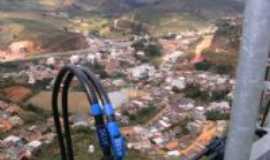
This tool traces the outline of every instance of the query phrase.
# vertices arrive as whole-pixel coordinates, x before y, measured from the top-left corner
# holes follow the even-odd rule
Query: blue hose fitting
[[[115,112],[113,107],[112,104],[105,104],[104,107],[104,111],[105,115],[109,117],[113,116]]]
[[[102,109],[99,104],[93,104],[90,110],[90,115],[94,116],[96,122],[95,127],[96,125],[96,132],[100,146],[104,154],[109,154],[111,152],[111,148],[110,139],[107,129],[103,121],[103,114]]]
[[[112,105],[113,104],[108,104],[104,105],[104,113],[103,112],[103,111],[99,104],[93,104],[91,108],[91,112],[90,114],[96,118],[96,119],[97,125],[96,123],[97,134],[101,148],[104,153],[108,153],[112,151],[114,159],[115,160],[123,160],[126,154],[126,146],[125,141],[122,135],[121,134],[119,127],[116,121],[111,117],[114,117],[114,109]],[[104,114],[107,116],[109,120],[110,121],[105,124],[107,125],[101,125],[97,123],[99,122],[97,119],[102,119],[103,115]]]
[[[103,152],[103,153],[108,154],[111,152],[111,148],[110,139],[109,135],[105,126],[96,126],[97,131],[97,135],[100,146]]]
[[[101,116],[103,115],[102,109],[98,103],[94,104],[90,107],[90,114],[89,112],[90,115],[95,117],[96,116],[102,115]]]
[[[107,123],[107,127],[109,134],[111,142],[113,155],[114,155],[115,160],[123,160],[124,157],[126,153],[126,148],[125,141],[123,137],[120,132],[118,124],[114,121],[112,121]]]

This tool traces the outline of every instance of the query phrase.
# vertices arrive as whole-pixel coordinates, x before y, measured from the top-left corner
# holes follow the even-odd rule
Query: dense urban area
[[[61,43],[57,41],[52,44],[37,43],[33,40],[12,37],[18,41],[13,41],[0,47],[0,160],[24,160],[28,159],[45,160],[60,159],[55,130],[51,110],[51,93],[56,75],[61,68],[67,64],[80,65],[92,70],[100,79],[107,90],[117,112],[116,117],[121,126],[121,130],[127,141],[128,155],[126,160],[150,160],[155,159],[162,160],[187,159],[192,157],[204,149],[207,144],[214,138],[226,134],[233,95],[235,69],[240,38],[242,19],[241,15],[220,17],[210,24],[201,28],[181,31],[166,32],[160,35],[149,32],[152,28],[132,19],[122,18],[116,19],[111,22],[110,27],[103,27],[101,31],[94,31],[79,30],[76,26],[93,27],[92,22],[82,17],[73,19],[72,23],[61,29],[62,34],[68,34]],[[70,119],[75,151],[75,159],[101,159],[101,154],[97,144],[93,117],[89,117],[89,105],[82,89],[77,80],[73,80],[69,105],[71,114]],[[69,17],[68,12],[64,11],[59,12],[49,11],[41,14],[45,19],[49,17]],[[8,30],[6,25],[0,23],[0,34]],[[108,30],[114,35],[106,36],[101,34]],[[150,1],[146,3],[158,3],[158,1]],[[17,25],[17,30],[22,29]],[[137,2],[139,6],[144,4]],[[108,25],[105,21],[103,25]]]

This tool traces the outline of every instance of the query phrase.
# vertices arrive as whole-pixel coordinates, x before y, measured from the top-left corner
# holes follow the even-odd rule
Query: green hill
[[[60,50],[68,50],[72,48],[62,49],[63,45],[53,46],[55,42],[62,42],[64,45],[66,41],[77,37],[81,40],[80,36],[66,31],[67,28],[74,30],[86,32],[94,32],[99,33],[103,36],[119,35],[119,33],[111,31],[112,24],[115,19],[124,18],[130,19],[138,23],[142,23],[150,33],[157,36],[165,34],[169,32],[180,32],[184,30],[199,29],[213,23],[216,20],[225,16],[234,16],[241,13],[243,6],[241,3],[230,0],[136,0],[134,1],[126,0],[42,0],[0,0],[0,48],[4,48],[12,42],[26,39],[36,41],[48,51]]]

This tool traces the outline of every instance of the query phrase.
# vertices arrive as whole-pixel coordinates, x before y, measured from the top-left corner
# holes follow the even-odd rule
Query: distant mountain
[[[160,2],[161,1],[163,0],[124,0],[124,4],[125,3],[132,6],[137,7],[138,7],[149,4],[151,5],[152,4],[156,4]]]
[[[206,26],[213,23],[219,18],[240,15],[243,10],[243,3],[238,0],[0,0],[0,11],[17,12],[32,12],[32,14],[44,14],[44,12],[59,11],[68,12],[69,18],[80,17],[91,21],[92,26],[96,20],[104,19],[112,24],[115,19],[124,17],[145,24],[151,32],[162,34],[168,32],[178,32],[184,29],[193,29],[202,28],[202,26]]]
[[[225,8],[229,6],[241,5],[244,0],[1,0],[0,3],[0,8],[1,10],[5,9],[30,10],[49,10],[53,9],[69,7],[73,5],[77,5],[81,6],[82,5],[86,5],[87,7],[98,8],[102,8],[106,9],[106,7],[110,8],[110,6],[112,7],[116,7],[116,9],[121,9],[122,6],[128,5],[131,7],[138,7],[138,6],[142,7],[146,5],[163,5],[167,6],[168,4],[172,4],[176,7],[181,8],[181,6],[191,6],[200,8],[219,7],[223,6]]]

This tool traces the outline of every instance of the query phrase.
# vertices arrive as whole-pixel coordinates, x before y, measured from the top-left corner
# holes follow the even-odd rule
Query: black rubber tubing
[[[64,83],[64,85],[62,93],[62,106],[64,113],[63,111],[63,116],[65,117],[68,117],[68,112],[67,108],[68,104],[67,105],[68,99],[68,92],[69,86],[71,82],[73,77],[74,77],[71,72],[67,77]],[[66,138],[69,149],[67,150],[73,152],[72,147],[72,143],[71,138],[69,132],[69,130],[68,119],[66,118],[66,120],[64,120],[65,127],[67,132],[67,136]],[[95,119],[96,124],[94,125],[104,126],[104,120],[102,114],[101,116],[96,116]],[[103,153],[105,157],[110,157],[111,155],[110,148],[107,148]],[[90,105],[97,104],[98,102],[98,100],[95,94],[92,102],[90,102]],[[95,90],[93,83],[87,82],[87,84],[91,89],[92,91]],[[94,93],[96,93],[98,92],[97,89]],[[79,72],[81,72],[82,73],[80,69]],[[101,95],[98,96],[101,97]],[[75,68],[78,69],[80,68]],[[85,77],[87,77],[86,75]],[[70,156],[72,156],[71,154]]]
[[[88,86],[92,86],[87,82],[87,77],[84,75],[73,66],[68,66],[64,67],[59,73],[55,81],[55,85],[53,89],[52,101],[53,113],[54,120],[55,122],[56,130],[58,134],[58,138],[60,149],[61,154],[62,156],[62,160],[67,160],[67,158],[66,154],[68,154],[69,160],[72,160],[73,154],[72,144],[71,139],[70,132],[68,124],[68,117],[64,115],[65,135],[67,142],[68,148],[68,152],[66,153],[66,150],[61,127],[60,118],[59,120],[58,101],[59,91],[61,87],[62,81],[66,76],[67,73],[70,72],[74,74],[78,78],[85,90],[87,94],[87,97],[90,102],[94,102],[95,101],[91,98],[93,97],[97,97],[93,94]],[[68,112],[67,107],[63,107],[63,114],[68,114]],[[97,99],[94,100],[97,101]]]

